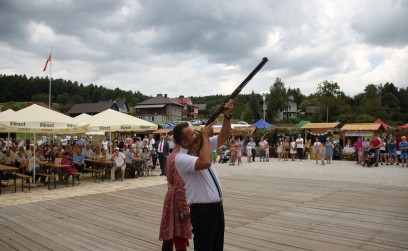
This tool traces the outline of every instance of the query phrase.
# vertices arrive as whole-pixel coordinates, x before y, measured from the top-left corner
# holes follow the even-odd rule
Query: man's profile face
[[[185,138],[186,139],[182,140],[183,147],[185,147],[189,148],[192,144],[197,136],[196,132],[194,131],[193,127],[189,126],[183,129],[183,133]]]

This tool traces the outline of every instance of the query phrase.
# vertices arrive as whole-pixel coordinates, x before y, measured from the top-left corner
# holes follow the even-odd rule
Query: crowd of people
[[[323,165],[332,163],[336,147],[332,137],[313,137],[311,141],[305,142],[300,133],[295,137],[288,137],[282,136],[278,138],[276,143],[272,145],[269,144],[267,139],[263,138],[256,140],[252,137],[232,136],[228,144],[220,146],[220,149],[213,151],[213,163],[217,162],[219,154],[219,162],[225,162],[224,159],[228,159],[229,165],[242,165],[244,159],[249,163],[254,162],[257,155],[260,162],[269,161],[270,151],[272,147],[275,149],[278,161],[304,161],[305,157],[305,148],[309,154],[313,153],[312,158],[314,158],[317,164]],[[364,166],[393,165],[400,165],[399,159],[403,167],[407,166],[407,148],[406,137],[402,136],[398,143],[395,137],[391,134],[381,139],[378,134],[374,134],[371,141],[367,136],[363,141],[361,137],[356,137],[354,143],[349,139],[345,145],[349,148],[354,148],[354,154],[357,164]],[[342,147],[336,149],[340,158],[349,155]],[[375,163],[369,164],[372,159]]]
[[[45,173],[48,171],[45,165],[50,162],[68,166],[60,170],[59,176],[61,181],[66,182],[70,175],[75,172],[83,172],[85,168],[102,168],[107,165],[98,165],[94,160],[107,160],[112,161],[112,165],[105,171],[106,175],[111,181],[115,181],[115,172],[120,169],[120,180],[127,178],[136,178],[147,174],[149,166],[156,166],[158,159],[162,170],[162,175],[165,175],[165,159],[174,148],[174,144],[171,138],[164,135],[156,142],[153,135],[147,135],[142,139],[139,137],[119,137],[112,140],[107,136],[103,138],[100,142],[92,142],[92,136],[83,135],[81,137],[68,135],[62,137],[56,136],[52,139],[46,136],[40,137],[34,144],[34,140],[29,140],[25,141],[19,138],[15,139],[3,138],[0,139],[0,163],[6,165],[18,167],[20,172],[26,174],[33,175],[33,172],[38,173]],[[45,176],[36,176],[36,181],[41,178],[41,182],[45,182]],[[75,175],[78,179],[80,175]]]
[[[357,139],[354,143],[354,147],[355,153],[357,157],[357,164],[361,164],[363,167],[370,163],[371,159],[373,166],[384,165],[399,165],[399,159],[400,157],[402,167],[408,166],[407,161],[408,142],[406,140],[406,136],[402,136],[400,141],[397,145],[397,140],[395,136],[391,133],[386,137],[380,138],[378,134],[374,134],[372,141],[367,137],[363,138],[359,137]],[[397,149],[399,149],[400,153],[398,156]]]

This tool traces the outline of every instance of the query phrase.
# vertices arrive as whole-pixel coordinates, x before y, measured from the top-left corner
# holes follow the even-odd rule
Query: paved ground
[[[408,205],[407,168],[383,166],[376,168],[362,168],[351,162],[337,161],[330,165],[321,166],[310,160],[303,162],[280,162],[273,159],[269,162],[246,163],[242,166],[230,166],[226,164],[217,164],[224,192],[224,204],[226,224],[225,235],[225,250],[408,250]],[[107,182],[96,184],[89,178],[84,179],[79,187],[69,188],[59,185],[58,189],[49,191],[45,188],[36,188],[29,192],[8,193],[0,195],[0,250],[160,250],[161,243],[158,239],[158,235],[163,199],[167,188],[164,177],[159,176],[157,171],[153,177],[146,177],[114,183]]]

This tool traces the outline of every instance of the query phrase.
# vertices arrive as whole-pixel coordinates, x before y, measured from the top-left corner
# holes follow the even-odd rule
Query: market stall
[[[309,152],[310,153],[310,157],[311,159],[315,159],[316,157],[314,152],[310,150],[311,143],[311,139],[312,135],[315,136],[325,135],[326,134],[333,135],[335,130],[339,129],[342,123],[338,122],[334,122],[332,123],[307,123],[305,124],[300,128],[305,130],[305,153]],[[308,133],[310,134],[310,138],[308,138]]]

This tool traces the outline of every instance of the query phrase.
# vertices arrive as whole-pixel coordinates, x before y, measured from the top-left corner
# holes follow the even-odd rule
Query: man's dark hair
[[[181,145],[181,141],[185,139],[185,136],[183,132],[183,129],[191,125],[187,122],[181,122],[183,123],[179,123],[174,127],[173,132],[173,137],[176,144]]]

